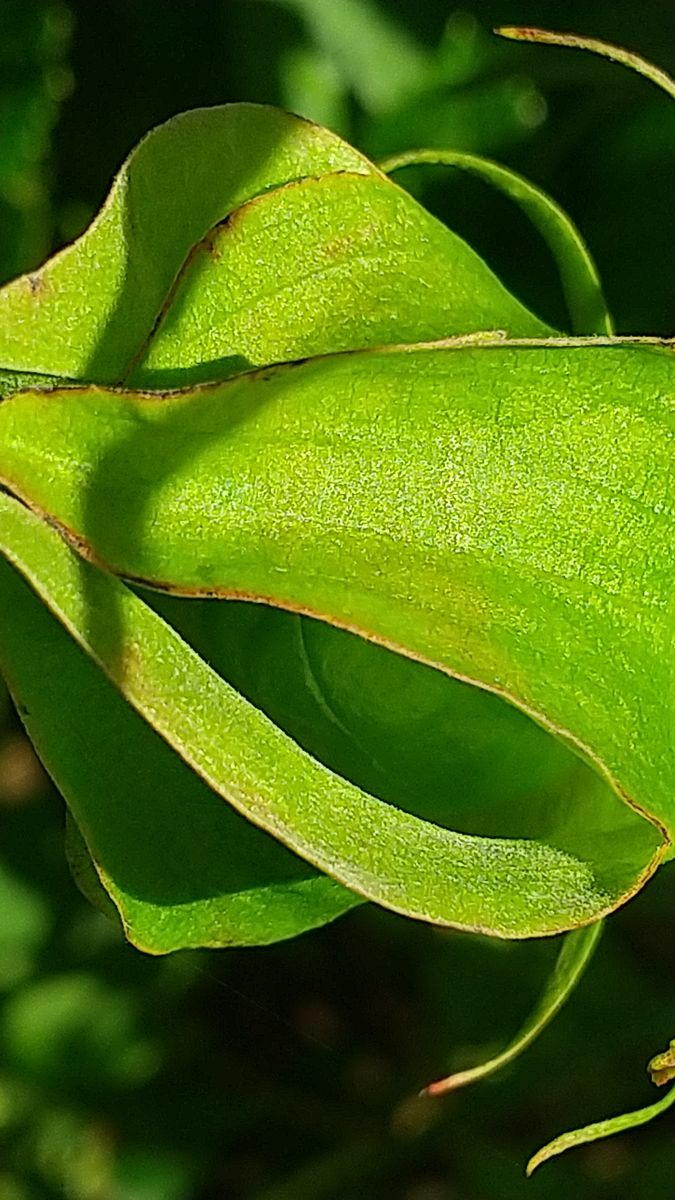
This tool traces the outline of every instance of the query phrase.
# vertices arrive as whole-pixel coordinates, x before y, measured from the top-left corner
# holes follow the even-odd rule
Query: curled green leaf
[[[370,174],[376,170],[363,156],[337,136],[298,117],[262,105],[234,104],[182,113],[156,129],[139,143],[120,170],[102,210],[85,233],[35,272],[16,279],[0,291],[0,363],[4,368],[107,382],[118,381],[132,363],[159,314],[171,285],[193,246],[234,209],[260,193],[302,177],[342,170]]]
[[[594,848],[592,862],[555,846],[556,837],[524,840],[463,835],[418,818],[363,792],[314,760],[214,672],[157,614],[123,584],[79,559],[56,532],[12,498],[0,493],[0,546],[10,562],[22,573],[58,618],[131,704],[215,792],[242,814],[328,874],[366,898],[420,919],[511,937],[550,932],[587,922],[617,901],[617,889],[634,876],[634,864],[617,871],[617,863],[602,864]],[[611,835],[611,845],[629,855],[631,845],[647,846],[641,830],[616,828]]]
[[[452,166],[476,175],[501,191],[519,205],[546,242],[556,262],[574,331],[581,334],[613,334],[613,325],[604,297],[597,269],[583,238],[568,214],[541,189],[511,169],[484,158],[459,151],[430,149],[406,152],[392,156],[378,164],[383,171],[390,173],[411,165],[432,164]]]
[[[87,897],[109,912],[112,900],[129,941],[146,952],[158,954],[189,947],[259,945],[291,937],[333,919],[361,902],[359,897],[336,884],[237,814],[202,781],[132,708],[9,563],[0,557],[0,664],[24,723],[44,764],[67,801],[72,818],[67,826],[67,850],[74,876]],[[43,579],[55,571],[65,548],[48,531],[45,540],[37,530],[32,549]],[[49,550],[52,545],[57,549],[53,564]]]
[[[407,193],[383,177],[344,171],[298,181],[268,191],[236,209],[193,247],[168,292],[158,317],[125,375],[125,383],[134,387],[171,387],[223,377],[250,367],[334,351],[445,337],[496,326],[517,334],[544,335],[551,331],[517,302],[468,245],[424,210]]]
[[[125,577],[180,595],[252,598],[322,618],[508,699],[594,767],[541,806],[522,842],[500,823],[514,909],[480,871],[482,898],[468,901],[469,876],[479,862],[461,836],[420,824],[410,843],[410,875],[402,871],[391,841],[404,815],[380,802],[354,800],[336,800],[322,805],[335,814],[330,852],[296,810],[279,816],[297,790],[288,782],[267,806],[262,824],[301,854],[355,890],[411,914],[517,936],[559,930],[597,919],[634,892],[662,860],[673,825],[668,656],[662,650],[672,637],[670,514],[657,482],[671,467],[672,353],[630,346],[515,348],[496,343],[344,354],[255,372],[219,384],[163,395],[84,388],[18,393],[0,405],[4,484],[60,529],[81,554]],[[82,635],[106,637],[105,669],[119,676],[128,643],[151,618],[126,592],[117,592],[102,630],[95,605],[80,597]],[[163,733],[189,761],[201,760],[213,730],[179,734],[167,710]],[[446,839],[452,898],[432,880],[435,839]],[[380,828],[379,870],[353,847],[369,845]],[[525,860],[537,857],[536,896],[526,884]],[[179,678],[202,669],[191,657]],[[86,575],[88,589],[99,588],[97,571]]]

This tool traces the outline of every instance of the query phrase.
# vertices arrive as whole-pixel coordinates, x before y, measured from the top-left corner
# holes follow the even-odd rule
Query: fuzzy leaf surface
[[[279,110],[252,104],[235,104],[183,113],[149,133],[125,161],[97,218],[78,240],[49,260],[41,270],[18,278],[0,291],[0,362],[5,368],[106,382],[117,381],[123,376],[154,324],[176,276],[194,245],[232,210],[264,191],[308,175],[344,170],[367,173],[375,170],[361,154],[331,132]]]
[[[125,585],[79,559],[58,534],[11,497],[0,495],[0,544],[5,555],[135,709],[217,793],[236,810],[325,872],[366,898],[423,920],[512,937],[554,932],[588,920],[617,901],[617,888],[632,874],[633,862],[621,877],[613,863],[605,874],[594,849],[592,863],[547,841],[466,836],[438,826],[370,796],[318,763],[213,671],[168,625]],[[627,856],[638,842],[644,852],[647,841],[641,828],[623,839]],[[190,828],[190,811],[185,809],[186,836]],[[116,638],[124,631],[123,654]]]
[[[620,348],[526,350],[454,347],[331,356],[305,364],[270,369],[163,398],[93,389],[19,393],[0,406],[5,485],[61,527],[80,551],[120,574],[179,594],[248,597],[319,616],[505,697],[595,765],[593,801],[582,782],[576,797],[551,807],[547,826],[532,831],[542,842],[586,863],[597,885],[588,916],[606,912],[642,882],[664,851],[664,825],[672,830],[672,746],[668,731],[672,674],[663,648],[672,636],[669,514],[656,482],[672,460],[671,359],[669,353]],[[548,932],[580,922],[544,916],[541,898],[525,902],[530,932]],[[305,838],[284,831],[283,839],[321,866]],[[350,868],[338,867],[335,877],[361,891]],[[118,650],[125,645],[124,622],[119,621]]]

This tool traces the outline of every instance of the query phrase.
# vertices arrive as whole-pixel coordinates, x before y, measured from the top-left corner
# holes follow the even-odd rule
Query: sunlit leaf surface
[[[667,853],[673,826],[670,509],[660,481],[672,470],[672,354],[633,346],[536,346],[549,329],[511,297],[475,253],[349,146],[306,122],[251,105],[186,114],[156,131],[130,157],[92,229],[37,274],[15,282],[0,295],[0,480],[9,494],[2,499],[2,550],[33,591],[7,567],[2,655],[37,746],[69,803],[95,869],[136,943],[158,951],[183,945],[268,941],[326,921],[364,897],[425,920],[514,937],[556,932],[597,920],[633,894]],[[555,213],[556,254],[581,281],[577,324],[603,322],[601,294],[573,229]],[[106,731],[123,747],[109,776]],[[28,629],[41,626],[44,652],[29,647]],[[99,797],[106,785],[118,798],[117,809]],[[71,711],[65,736],[54,717]]]

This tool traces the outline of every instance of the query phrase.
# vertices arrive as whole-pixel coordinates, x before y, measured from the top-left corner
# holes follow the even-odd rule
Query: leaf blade
[[[142,140],[122,166],[103,208],[87,231],[35,273],[18,278],[0,291],[0,361],[6,368],[114,383],[121,378],[156,318],[176,274],[196,241],[236,206],[265,189],[298,177],[345,168],[370,174],[375,169],[365,158],[335,135],[300,118],[261,105],[237,104],[185,112],[155,129]]]
[[[296,181],[266,192],[236,209],[194,246],[126,383],[132,387],[173,387],[217,378],[259,365],[396,342],[431,340],[493,326],[532,337],[550,330],[514,299],[468,245],[424,210],[405,192],[381,176],[344,171]]]
[[[83,837],[76,873],[91,897],[92,869],[117,908],[128,941],[146,952],[156,954],[203,946],[259,945],[292,937],[330,921],[360,903],[359,898],[343,889],[237,815],[203,784],[120,696],[10,565],[0,558],[0,663],[35,747],[64,797]],[[70,854],[78,849],[78,840],[70,837]],[[42,569],[48,569],[48,550]]]
[[[629,347],[513,350],[487,346],[413,349],[336,356],[247,375],[218,386],[153,399],[142,395],[71,390],[18,395],[0,405],[4,483],[67,530],[77,546],[120,574],[183,594],[255,598],[326,619],[505,696],[574,746],[654,821],[673,824],[669,701],[674,685],[665,649],[672,638],[669,506],[659,483],[672,469],[672,354]],[[577,650],[573,661],[564,650],[572,637]]]
[[[213,673],[170,627],[121,584],[79,560],[55,533],[10,497],[0,495],[3,552],[31,582],[55,614],[109,676],[125,697],[200,776],[236,809],[323,870],[366,898],[423,920],[510,937],[529,936],[589,921],[613,903],[586,863],[545,844],[467,837],[420,820],[366,795],[320,766]],[[109,624],[111,596],[122,613],[127,633],[123,661]],[[93,607],[102,619],[92,627],[90,620]]]
[[[586,50],[619,63],[644,76],[675,99],[675,81],[664,71],[656,67],[641,56],[624,48],[599,39],[523,26],[503,26],[493,30],[497,35],[511,40],[532,42]]]

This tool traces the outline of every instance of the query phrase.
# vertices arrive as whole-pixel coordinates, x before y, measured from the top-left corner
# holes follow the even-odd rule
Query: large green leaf
[[[667,733],[670,666],[661,649],[672,635],[668,523],[654,480],[670,466],[671,416],[665,403],[673,375],[668,353],[627,348],[516,350],[488,346],[339,355],[296,367],[263,370],[216,386],[163,397],[85,389],[17,394],[0,406],[5,483],[65,530],[80,548],[125,575],[189,594],[247,595],[319,615],[505,696],[586,756],[636,809],[672,826],[672,745]],[[589,865],[606,896],[592,911],[597,916],[637,887],[658,856],[659,834],[605,788],[584,782],[550,806],[534,836]],[[536,904],[521,895],[531,933],[555,928],[540,892]],[[132,626],[107,613],[108,655],[122,654]],[[296,827],[280,836],[322,866],[306,836],[299,846]],[[350,865],[333,868],[337,877],[362,891]],[[343,821],[333,836],[350,839]],[[621,452],[628,424],[632,445]],[[538,875],[549,893],[544,865]]]
[[[80,549],[122,575],[176,592],[260,599],[325,618],[504,695],[579,748],[640,808],[672,827],[673,745],[671,735],[672,556],[670,514],[660,481],[672,471],[672,354],[630,347],[514,350],[490,346],[340,355],[296,366],[273,368],[165,398],[88,388],[19,393],[0,405],[1,476],[6,486],[57,523]]]
[[[297,117],[263,106],[240,104],[183,113],[149,134],[123,164],[101,213],[81,238],[50,260],[40,271],[21,277],[0,292],[0,363],[3,367],[111,382],[122,376],[152,328],[172,284],[193,246],[232,210],[259,193],[301,177],[340,170],[368,173],[376,170],[364,157],[332,133]]]
[[[588,921],[620,900],[623,889],[634,885],[635,851],[639,845],[641,859],[656,849],[657,837],[617,802],[616,808],[628,816],[609,836],[620,861],[602,863],[602,836],[593,828],[588,861],[542,838],[529,840],[465,836],[424,821],[368,795],[320,765],[210,669],[167,624],[123,584],[79,559],[56,532],[12,498],[0,493],[0,544],[5,554],[133,706],[215,790],[237,810],[326,872],[366,897],[407,914],[431,921],[514,937],[550,932]]]
[[[150,133],[123,165],[104,207],[86,233],[33,274],[17,279],[0,292],[0,363],[4,369],[107,382],[119,381],[130,373],[141,383],[178,383],[186,366],[199,378],[220,376],[249,363],[393,340],[417,339],[502,325],[513,333],[541,333],[546,328],[516,302],[472,251],[357,152],[333,134],[287,113],[254,105],[233,105],[182,114]]]

